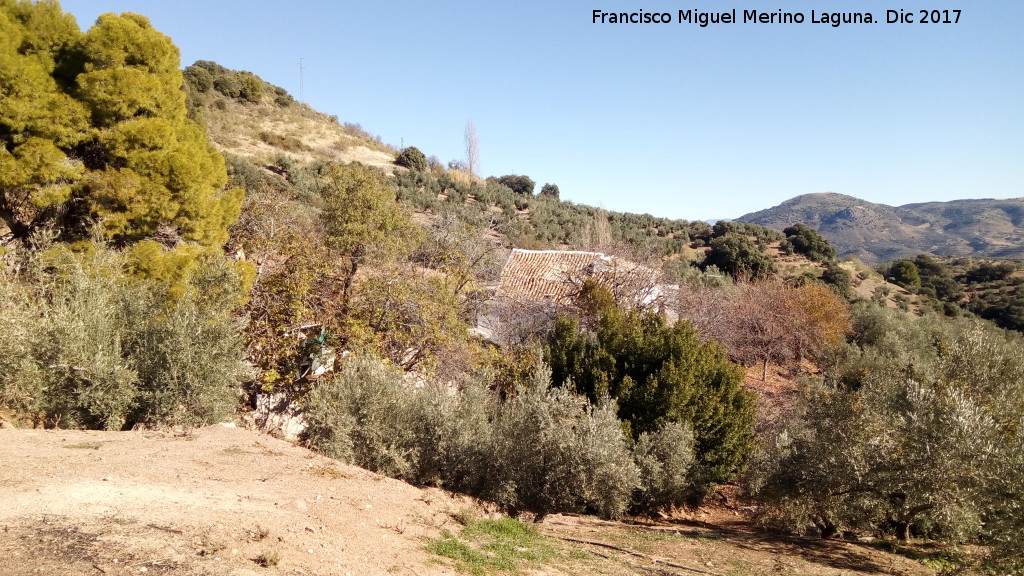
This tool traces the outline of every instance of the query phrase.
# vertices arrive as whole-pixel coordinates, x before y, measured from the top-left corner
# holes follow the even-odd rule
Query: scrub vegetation
[[[21,425],[114,430],[200,426],[234,416],[265,393],[281,393],[305,413],[304,444],[334,458],[419,485],[441,487],[491,501],[509,515],[538,520],[562,511],[610,517],[665,512],[702,502],[722,484],[741,485],[764,526],[822,538],[926,538],[947,545],[978,545],[978,560],[1007,574],[1024,572],[1024,351],[1018,265],[999,261],[943,260],[924,255],[871,269],[836,259],[836,251],[814,228],[797,223],[779,231],[742,222],[704,223],[606,211],[561,200],[559,186],[516,174],[485,178],[477,173],[479,157],[443,163],[412,146],[396,151],[355,126],[318,114],[256,76],[203,60],[181,70],[177,47],[139,14],[104,15],[84,33],[55,2],[0,1],[0,406]],[[489,304],[510,248],[601,251],[651,271],[650,299],[630,298],[594,273],[567,300],[529,317],[516,341],[497,345],[470,330]],[[471,573],[527,569],[558,556],[532,528],[513,519],[482,520],[428,545]],[[770,368],[798,386],[782,417],[758,411],[757,384],[743,385],[746,368],[767,384]],[[298,376],[302,365],[327,350],[338,351],[335,369],[316,380]],[[268,550],[255,561],[269,570],[279,559]]]

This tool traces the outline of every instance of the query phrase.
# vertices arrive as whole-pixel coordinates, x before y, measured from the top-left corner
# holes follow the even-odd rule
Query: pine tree
[[[13,238],[24,239],[43,225],[55,225],[65,241],[85,237],[92,222],[97,222],[108,238],[118,243],[131,243],[157,235],[215,247],[227,241],[227,227],[238,218],[243,194],[240,189],[225,190],[227,180],[223,158],[208,142],[202,127],[187,118],[178,51],[170,38],[156,31],[145,17],[132,13],[103,15],[89,31],[81,34],[70,15],[62,14],[56,2],[7,2],[0,4],[0,217]]]

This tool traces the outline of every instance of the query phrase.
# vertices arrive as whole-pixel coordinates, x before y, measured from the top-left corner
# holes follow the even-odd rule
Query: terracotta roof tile
[[[633,296],[645,301],[648,296],[641,293],[651,291],[657,284],[657,271],[597,252],[571,251],[538,251],[515,249],[510,255],[502,271],[498,292],[499,296],[521,301],[549,301],[565,305],[577,292],[585,279],[594,278],[611,287],[614,292],[634,292]]]

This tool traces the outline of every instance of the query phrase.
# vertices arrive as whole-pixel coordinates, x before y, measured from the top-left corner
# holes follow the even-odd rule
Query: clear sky
[[[893,205],[937,200],[1024,197],[1024,0],[879,2],[867,0],[780,1],[732,0],[663,1],[401,0],[364,1],[294,0],[287,2],[256,0],[62,0],[61,4],[86,30],[100,13],[132,11],[146,15],[181,48],[183,66],[201,58],[251,72],[299,96],[299,58],[304,58],[303,99],[318,110],[358,124],[392,145],[413,145],[445,162],[466,157],[463,136],[467,119],[476,124],[483,175],[526,174],[539,183],[557,183],[563,199],[619,210],[690,219],[730,218],[775,205],[798,194],[831,191]],[[593,24],[591,11],[628,12],[729,11],[735,8],[741,22],[700,27],[694,24]],[[961,10],[959,24],[885,24],[886,9]],[[810,23],[812,11],[869,12],[883,23],[834,26]],[[804,24],[743,24],[743,9],[804,13]]]

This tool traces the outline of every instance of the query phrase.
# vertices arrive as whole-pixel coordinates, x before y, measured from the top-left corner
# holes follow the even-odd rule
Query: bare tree
[[[695,287],[681,289],[676,301],[680,316],[689,320],[702,336],[711,338],[723,344],[733,359],[745,365],[761,364],[761,381],[766,379],[769,362],[796,368],[805,356],[814,356],[841,343],[849,324],[849,309],[828,286],[813,284],[795,287],[773,281],[755,284],[742,283],[729,290]]]
[[[465,133],[466,159],[466,168],[471,177],[478,177],[480,168],[479,149],[479,144],[474,124],[472,120],[468,120],[466,124]]]

